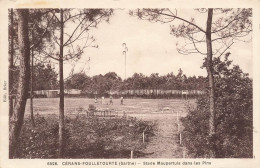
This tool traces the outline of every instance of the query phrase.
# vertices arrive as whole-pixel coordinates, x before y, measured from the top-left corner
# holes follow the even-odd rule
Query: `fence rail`
[[[82,93],[82,92],[75,94],[71,92],[66,92],[67,95],[85,96],[84,95],[91,97],[101,96],[108,96],[110,95],[117,96],[132,97],[130,96],[143,97],[175,97],[173,96],[181,97],[186,96],[184,97],[191,96],[197,96],[202,95],[206,93],[205,90],[173,90],[153,89],[133,89],[131,90],[113,90],[103,93],[93,92],[95,93]],[[34,96],[37,97],[58,97],[59,93],[59,91],[57,90],[42,90],[38,91],[34,91]]]

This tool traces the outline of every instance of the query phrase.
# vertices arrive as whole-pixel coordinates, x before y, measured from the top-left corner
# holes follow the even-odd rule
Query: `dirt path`
[[[179,144],[178,135],[177,121],[177,117],[175,113],[165,114],[161,113],[163,114],[150,114],[149,116],[141,115],[133,115],[136,117],[145,120],[154,121],[152,122],[156,123],[155,134],[149,141],[146,148],[143,152],[146,153],[145,158],[178,158],[182,157],[182,150]]]
[[[140,119],[154,122],[156,125],[155,131],[155,135],[150,139],[147,145],[145,150],[143,151],[146,155],[145,154],[144,158],[182,158],[183,156],[183,149],[179,143],[178,127],[177,122],[177,113],[178,111],[179,118],[184,117],[187,115],[188,111],[187,107],[190,103],[190,101],[176,101],[170,103],[170,106],[164,105],[159,109],[164,109],[164,107],[170,107],[170,111],[164,111],[157,109],[157,111],[155,112],[151,112],[151,108],[150,106],[150,111],[149,113],[141,114],[130,114]],[[194,105],[193,103],[193,107],[195,107]]]
[[[147,157],[152,158],[178,158],[182,156],[181,153],[179,144],[177,141],[178,137],[177,132],[176,117],[171,117],[168,115],[166,115],[162,118],[158,118],[160,119],[156,120],[157,125],[157,129],[155,133],[155,135],[148,144],[146,149],[143,153],[152,153],[151,155],[147,155]]]

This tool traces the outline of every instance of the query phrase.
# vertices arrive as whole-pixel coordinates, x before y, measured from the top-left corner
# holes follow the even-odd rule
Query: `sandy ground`
[[[152,137],[149,141],[146,148],[143,152],[146,153],[145,158],[178,158],[183,157],[182,148],[179,144],[179,139],[177,123],[177,115],[175,114],[169,113],[167,114],[164,113],[160,114],[150,114],[148,118],[148,115],[132,115],[140,119],[152,121],[156,123],[155,136]]]

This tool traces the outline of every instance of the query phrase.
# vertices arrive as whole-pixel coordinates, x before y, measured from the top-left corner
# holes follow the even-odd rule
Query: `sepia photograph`
[[[255,105],[253,84],[255,79],[254,61],[254,8],[181,8],[167,7],[147,8],[139,7],[134,8],[118,7],[108,8],[83,7],[57,8],[10,7],[5,10],[8,30],[5,41],[8,47],[6,56],[7,79],[1,80],[1,90],[8,90],[2,95],[1,105],[7,105],[5,120],[8,120],[8,130],[6,146],[9,161],[22,160],[32,160],[45,161],[45,166],[118,166],[145,167],[200,166],[212,166],[212,159],[228,159],[255,160],[256,154],[254,141],[256,129],[254,125],[255,119],[253,103]],[[55,160],[49,161],[45,159],[62,159],[62,163]],[[103,160],[103,162],[95,162],[96,159]]]

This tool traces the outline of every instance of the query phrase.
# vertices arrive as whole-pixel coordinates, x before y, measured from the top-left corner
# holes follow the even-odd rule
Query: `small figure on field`
[[[123,97],[121,97],[121,105],[123,105]]]
[[[101,104],[103,104],[104,100],[104,95],[101,99]]]
[[[99,102],[98,101],[96,97],[95,99],[95,103]]]
[[[113,99],[111,95],[110,97],[110,104],[109,102],[110,106],[112,104],[113,106]]]

